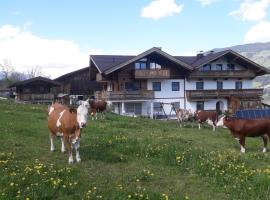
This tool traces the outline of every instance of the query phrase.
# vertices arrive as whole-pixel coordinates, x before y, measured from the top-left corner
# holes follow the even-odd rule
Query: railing
[[[32,101],[30,102],[37,101],[52,101],[54,99],[54,95],[50,93],[45,93],[47,94],[20,94],[19,96],[19,100],[22,101]]]
[[[115,92],[99,91],[95,92],[95,98],[98,99],[108,100],[112,101],[117,100],[142,100],[153,99],[154,97],[154,91],[150,90],[140,90],[138,91],[123,91]]]
[[[170,70],[168,69],[152,69],[148,70],[135,70],[135,79],[141,79],[158,78],[170,78]]]
[[[235,70],[233,71],[225,70],[223,71],[196,71],[192,72],[189,76],[189,79],[208,78],[254,78],[256,75],[254,71],[248,70]]]
[[[190,100],[213,99],[211,98],[226,98],[232,96],[234,96],[240,98],[257,98],[263,95],[263,89],[224,89],[222,90],[188,90],[186,91],[187,99]]]

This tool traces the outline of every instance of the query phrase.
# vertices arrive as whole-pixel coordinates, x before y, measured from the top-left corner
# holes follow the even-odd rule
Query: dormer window
[[[161,65],[157,64],[158,63],[151,62],[150,65],[150,69],[161,69]]]

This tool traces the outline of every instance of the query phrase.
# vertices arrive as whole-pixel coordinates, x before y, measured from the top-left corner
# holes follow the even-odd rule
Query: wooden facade
[[[17,82],[10,86],[11,88],[15,88],[16,94],[16,100],[19,101],[34,103],[51,103],[56,98],[57,94],[56,92],[55,94],[56,88],[59,88],[61,84],[57,82],[47,78],[41,77],[37,77],[35,78],[30,79],[23,81]]]

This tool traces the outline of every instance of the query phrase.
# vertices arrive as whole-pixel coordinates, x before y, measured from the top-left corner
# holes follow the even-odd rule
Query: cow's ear
[[[70,108],[69,111],[71,113],[77,113],[77,110],[73,108]]]

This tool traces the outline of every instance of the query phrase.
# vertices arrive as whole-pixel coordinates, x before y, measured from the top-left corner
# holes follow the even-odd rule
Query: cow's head
[[[90,105],[89,106],[89,101],[88,99],[85,101],[81,101],[81,105],[77,108],[77,121],[79,125],[80,128],[82,128],[86,126],[88,117],[88,112]]]
[[[226,115],[222,115],[219,119],[216,125],[217,126],[223,126],[224,128],[226,121],[230,121],[230,117]]]

